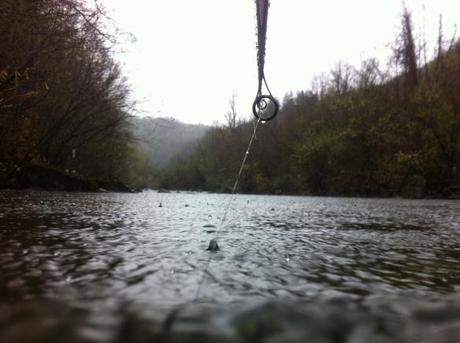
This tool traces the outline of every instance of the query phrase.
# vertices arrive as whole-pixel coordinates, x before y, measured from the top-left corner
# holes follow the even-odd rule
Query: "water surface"
[[[140,341],[136,334],[149,328],[147,336],[163,332],[166,324],[173,333],[182,334],[181,319],[187,332],[200,333],[212,341],[213,333],[219,332],[219,339],[256,341],[264,332],[245,334],[244,327],[253,320],[275,320],[280,323],[281,341],[287,340],[293,332],[305,338],[303,330],[294,326],[291,316],[304,324],[309,319],[316,335],[327,342],[327,334],[336,327],[323,329],[324,322],[330,323],[329,316],[341,316],[346,308],[344,339],[375,337],[376,329],[356,334],[362,316],[368,319],[375,314],[387,329],[382,339],[406,341],[420,324],[415,313],[425,306],[452,306],[460,287],[460,202],[435,200],[371,199],[261,196],[237,195],[233,201],[224,224],[220,225],[230,195],[195,193],[170,193],[110,194],[31,192],[0,192],[0,320],[0,338],[28,341],[22,329],[24,325],[44,334],[44,341],[66,337],[81,341]],[[391,320],[395,313],[403,319],[404,334],[396,333]],[[217,237],[221,249],[217,254],[206,251],[209,240]],[[447,321],[460,319],[460,312],[455,306]],[[171,330],[171,312],[179,324]],[[170,340],[179,339],[159,335],[156,339]],[[51,324],[48,329],[42,322],[47,318]],[[313,323],[323,315],[326,320]]]

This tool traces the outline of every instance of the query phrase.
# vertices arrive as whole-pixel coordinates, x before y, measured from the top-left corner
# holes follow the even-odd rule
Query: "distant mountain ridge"
[[[187,157],[192,153],[198,142],[206,133],[211,127],[199,124],[185,124],[173,118],[169,118],[161,117],[157,118],[147,117],[136,117],[132,119],[133,123],[133,132],[134,136],[139,143],[140,148],[153,166],[160,168],[168,167],[172,160],[177,156]]]

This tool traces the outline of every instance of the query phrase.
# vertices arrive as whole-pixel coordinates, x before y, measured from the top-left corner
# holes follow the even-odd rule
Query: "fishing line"
[[[238,172],[233,186],[231,194],[226,205],[224,213],[216,230],[216,235],[215,239],[217,240],[219,231],[223,226],[226,220],[229,209],[234,198],[239,181],[240,178],[248,157],[252,146],[256,136],[258,125],[262,121],[259,117],[255,123],[252,135],[250,139],[249,143],[244,155]],[[205,279],[210,263],[212,259],[212,253],[210,253],[205,265],[201,279],[194,297],[194,301],[196,301],[200,295],[201,289]]]
[[[226,205],[224,213],[216,230],[216,239],[218,233],[225,223],[230,208],[237,190],[238,184],[254,141],[256,139],[256,135],[259,124],[267,122],[275,118],[279,110],[279,104],[273,96],[269,88],[266,80],[264,71],[265,61],[265,52],[268,12],[270,5],[270,0],[255,0],[256,6],[257,30],[257,55],[258,77],[258,85],[256,97],[253,103],[252,110],[256,119],[254,125],[253,132],[247,148],[245,152],[232,189],[231,194]],[[189,304],[196,302],[200,295],[213,256],[213,252],[210,252],[197,287],[194,298],[178,307],[167,316],[163,323],[163,332],[165,339],[170,332],[178,314]],[[264,85],[268,93],[263,92]]]
[[[279,105],[269,89],[264,70],[265,65],[266,43],[267,32],[268,12],[270,5],[270,0],[255,0],[256,8],[257,30],[257,56],[258,78],[258,85],[256,97],[253,103],[252,110],[256,120],[253,132],[239,168],[229,199],[225,208],[224,213],[216,230],[216,238],[210,242],[209,250],[218,250],[217,240],[218,234],[220,230],[225,224],[229,210],[234,198],[238,185],[241,176],[255,138],[260,121],[263,123],[271,120],[276,117],[279,109]],[[203,270],[203,274],[200,280],[195,294],[194,301],[196,301],[200,295],[201,291],[212,257],[212,253],[210,253]],[[263,93],[263,86],[265,86],[267,93]],[[215,244],[215,249],[212,248],[213,241]]]

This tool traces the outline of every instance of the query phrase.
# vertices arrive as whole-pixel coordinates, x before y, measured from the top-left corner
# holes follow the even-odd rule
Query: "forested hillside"
[[[401,31],[392,48],[392,57],[386,65],[375,59],[365,60],[359,69],[340,62],[329,75],[318,77],[311,89],[294,95],[287,95],[282,102],[282,109],[276,119],[260,127],[256,142],[242,176],[239,191],[255,193],[372,196],[455,196],[459,193],[460,131],[460,44],[451,37],[444,37],[441,22],[435,56],[429,61],[426,43],[415,38],[410,15],[406,10],[401,19]],[[162,181],[163,186],[175,189],[225,191],[230,189],[247,145],[253,126],[252,122],[213,128],[204,138],[190,158],[178,161]]]
[[[154,188],[158,187],[163,173],[175,160],[187,158],[192,154],[198,143],[210,128],[204,125],[188,124],[182,123],[172,118],[134,117],[131,120],[131,131],[136,143],[136,150],[137,154],[136,163],[132,166],[133,170],[131,181],[139,188]]]
[[[51,178],[58,173],[89,179],[109,180],[97,183],[97,188],[120,180],[136,187],[156,187],[190,190],[226,191],[231,188],[253,129],[253,123],[239,121],[232,100],[227,125],[213,127],[189,126],[167,119],[134,118],[136,104],[131,99],[129,88],[114,57],[121,34],[101,7],[82,0],[2,0],[0,7],[0,187],[40,185],[40,181],[23,184],[16,182],[23,171],[45,175],[42,168],[49,168]],[[453,37],[444,37],[440,20],[438,43],[433,57],[425,42],[414,34],[410,15],[406,10],[401,18],[400,33],[391,48],[392,58],[385,63],[369,58],[358,68],[340,62],[330,74],[318,77],[310,89],[285,96],[278,118],[259,128],[256,141],[242,175],[239,191],[257,193],[372,196],[458,196],[460,192],[460,43]]]
[[[151,165],[160,168],[168,167],[172,160],[179,155],[184,157],[190,155],[193,151],[198,142],[205,134],[209,128],[208,126],[196,124],[185,124],[173,118],[132,117],[133,129],[133,134],[139,144],[142,153]]]
[[[81,0],[1,0],[0,5],[0,176],[0,180],[7,180],[27,165],[50,167],[61,170],[68,170],[88,178],[129,179],[134,146],[130,136],[128,119],[135,104],[130,100],[128,87],[118,65],[112,57],[117,44],[117,38],[109,32],[116,32],[115,28],[107,29],[110,21],[102,8]]]

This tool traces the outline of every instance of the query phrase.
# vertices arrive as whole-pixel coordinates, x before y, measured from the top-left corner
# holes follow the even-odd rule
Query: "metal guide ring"
[[[278,113],[279,109],[279,105],[275,98],[271,95],[258,95],[254,101],[252,108],[254,116],[258,119],[263,122],[267,122],[275,118]],[[265,111],[269,111],[268,115],[263,115],[263,112],[267,112]]]

